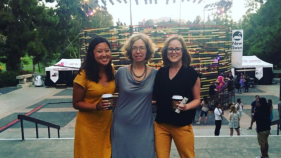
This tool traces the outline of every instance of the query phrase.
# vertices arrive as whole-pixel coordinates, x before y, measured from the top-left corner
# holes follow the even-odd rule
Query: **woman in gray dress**
[[[114,111],[111,131],[112,147],[112,158],[155,158],[154,133],[152,109],[152,94],[155,76],[157,71],[153,68],[149,67],[146,63],[152,56],[155,50],[155,45],[145,34],[138,34],[132,35],[124,45],[122,49],[127,57],[133,62],[130,65],[119,68],[116,74],[116,86],[119,91],[118,101]]]

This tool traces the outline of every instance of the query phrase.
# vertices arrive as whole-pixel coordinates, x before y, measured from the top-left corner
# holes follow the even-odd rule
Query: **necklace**
[[[139,75],[139,76],[134,73],[133,68],[133,64],[131,64],[130,71],[133,76],[137,78],[145,77],[144,78],[146,77],[147,69],[146,65],[144,63],[145,68],[143,74]]]

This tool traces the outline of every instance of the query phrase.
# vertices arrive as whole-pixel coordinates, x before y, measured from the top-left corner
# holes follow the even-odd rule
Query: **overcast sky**
[[[151,19],[157,19],[163,17],[169,17],[173,19],[179,19],[179,18],[187,20],[193,21],[199,14],[203,19],[204,11],[204,6],[211,3],[220,1],[218,0],[203,0],[199,5],[197,0],[196,3],[193,3],[193,0],[188,1],[184,0],[184,2],[179,2],[182,0],[176,0],[176,3],[173,3],[173,0],[169,0],[169,4],[167,5],[165,0],[157,0],[157,4],[154,4],[154,0],[152,0],[152,4],[149,3],[150,0],[147,0],[148,4],[146,6],[144,0],[138,0],[139,4],[140,5],[136,5],[135,0],[131,0],[132,4],[132,21],[133,25],[137,25],[139,21]],[[117,0],[112,1],[116,3],[113,5],[107,0],[107,5],[109,13],[111,13],[114,19],[114,24],[119,18],[121,22],[125,22],[130,25],[130,9],[129,0],[126,1],[129,3],[125,4],[123,0],[120,4]],[[233,0],[233,5],[231,9],[232,11],[232,17],[234,21],[238,21],[245,14],[246,10],[244,7],[244,0]],[[211,16],[211,11],[205,11],[205,17],[206,19],[209,13]],[[179,11],[181,7],[181,12]]]
[[[147,0],[148,4],[146,6],[144,0],[138,0],[139,4],[137,6],[135,0],[131,0],[132,8],[132,25],[138,25],[138,23],[144,19],[146,20],[151,19],[158,19],[164,17],[168,17],[172,19],[182,19],[192,21],[199,15],[203,18],[204,14],[204,5],[220,1],[218,0],[203,0],[199,5],[197,0],[193,4],[193,0],[184,0],[184,2],[180,2],[183,0],[176,0],[176,3],[173,3],[173,0],[169,0],[169,4],[167,5],[165,0],[157,0],[157,4],[155,4],[155,0],[152,0],[152,4],[150,4],[150,0]],[[113,17],[114,23],[115,25],[119,18],[121,22],[125,22],[128,26],[130,23],[130,3],[129,5],[130,0],[126,0],[127,4],[124,3],[124,0],[121,0],[122,3],[120,3],[116,0],[111,0],[115,3],[113,5],[107,0],[106,0],[107,4],[108,11]],[[232,17],[234,21],[238,21],[245,14],[246,10],[244,6],[245,0],[233,0],[233,5],[231,9],[232,11]],[[209,14],[210,16],[212,11],[205,11],[205,18],[207,18]],[[99,0],[100,5],[102,5],[101,0]],[[47,5],[50,6],[50,4]]]

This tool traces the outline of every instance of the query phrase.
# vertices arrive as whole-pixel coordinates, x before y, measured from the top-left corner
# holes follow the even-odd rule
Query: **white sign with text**
[[[243,30],[232,30],[232,67],[241,67],[242,65],[243,48]]]

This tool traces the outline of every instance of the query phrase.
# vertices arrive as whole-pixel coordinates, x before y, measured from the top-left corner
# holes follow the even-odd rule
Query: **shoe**
[[[255,158],[262,158],[262,156],[258,156]],[[266,157],[265,155],[265,158],[269,158],[268,154]]]
[[[249,127],[248,130],[252,130],[252,127]]]
[[[197,125],[200,125],[200,122],[196,122]]]

